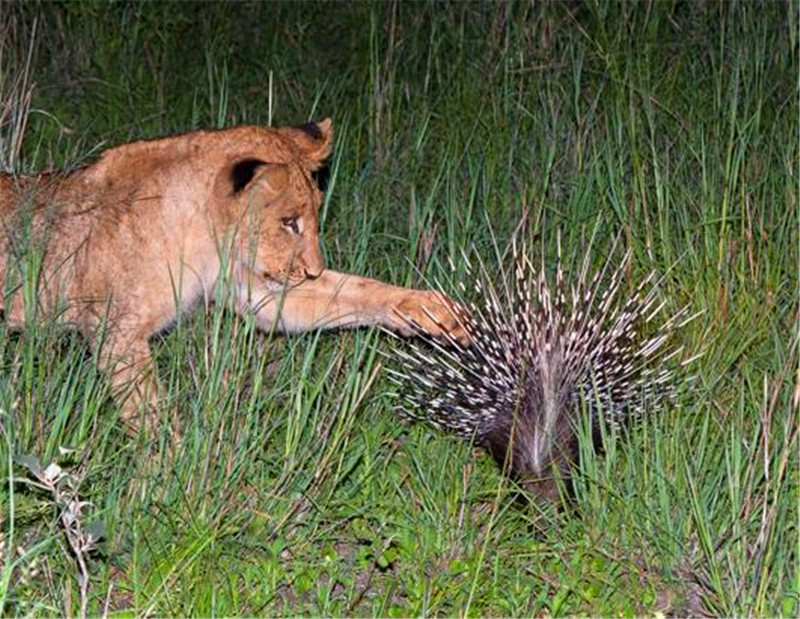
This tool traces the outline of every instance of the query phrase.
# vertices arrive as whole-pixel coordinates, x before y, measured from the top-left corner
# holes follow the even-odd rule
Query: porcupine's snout
[[[484,435],[483,444],[502,468],[538,499],[553,500],[558,496],[558,478],[564,480],[570,476],[570,469],[576,458],[578,445],[574,426],[572,398],[563,396],[571,390],[562,387],[564,377],[563,356],[560,346],[549,346],[541,342],[532,349],[533,355],[529,365],[520,369],[525,375],[518,379],[523,388],[518,392],[516,405],[499,415],[495,419],[504,419],[506,423],[499,423]]]
[[[577,455],[577,439],[574,432],[561,432],[562,428],[557,430],[564,435],[556,439],[552,434],[545,434],[539,426],[527,424],[521,424],[509,430],[494,429],[485,435],[482,443],[498,464],[508,475],[519,483],[535,498],[547,501],[556,499],[558,495],[558,479],[565,480],[569,478],[571,473],[570,469]]]

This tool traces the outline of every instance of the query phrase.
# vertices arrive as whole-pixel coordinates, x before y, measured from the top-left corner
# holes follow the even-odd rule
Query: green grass
[[[81,478],[80,493],[107,527],[104,546],[90,558],[89,615],[136,615],[572,615],[615,616],[685,614],[796,616],[799,611],[797,408],[791,401],[798,363],[798,15],[796,3],[545,3],[533,5],[422,2],[377,4],[30,4],[10,6],[0,80],[4,101],[25,58],[34,16],[39,30],[28,80],[35,85],[20,159],[9,158],[9,124],[2,127],[4,159],[23,171],[80,164],[108,145],[192,128],[252,123],[293,124],[333,116],[337,138],[321,225],[329,266],[412,286],[443,275],[447,258],[472,245],[491,261],[491,232],[504,239],[523,216],[538,250],[552,258],[558,229],[567,252],[579,252],[596,226],[602,239],[619,235],[636,256],[630,284],[652,268],[667,274],[663,295],[672,309],[688,304],[703,314],[680,333],[684,346],[705,353],[694,365],[696,383],[672,409],[608,440],[603,457],[584,444],[573,504],[538,511],[518,499],[489,457],[430,427],[404,425],[393,412],[393,389],[383,370],[387,338],[374,330],[284,338],[262,334],[221,307],[183,317],[170,332],[152,341],[161,380],[183,423],[185,443],[170,463],[165,436],[150,444],[126,436],[89,348],[77,335],[48,324],[13,332],[0,325],[0,536],[0,614],[42,616],[79,613],[78,572],[48,495],[20,482],[26,471],[11,460],[26,453],[61,465]]]

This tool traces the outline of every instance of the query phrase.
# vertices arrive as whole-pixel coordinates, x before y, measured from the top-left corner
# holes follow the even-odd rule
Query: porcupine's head
[[[550,283],[543,267],[536,269],[526,249],[512,245],[512,267],[491,278],[482,262],[476,270],[468,266],[468,279],[478,299],[470,302],[466,282],[457,282],[462,309],[454,309],[473,342],[466,348],[454,340],[434,340],[420,331],[421,340],[395,349],[400,367],[389,371],[393,379],[401,385],[402,409],[406,416],[455,432],[486,448],[507,473],[540,499],[557,498],[556,476],[568,477],[579,448],[576,427],[584,410],[596,424],[601,418],[613,426],[646,410],[657,409],[674,391],[672,359],[682,352],[671,343],[672,332],[687,321],[687,308],[665,317],[653,273],[631,288],[623,280],[632,256],[627,251],[618,265],[613,266],[614,248],[603,267],[590,276],[588,254],[573,284],[566,283],[559,249],[554,285]]]

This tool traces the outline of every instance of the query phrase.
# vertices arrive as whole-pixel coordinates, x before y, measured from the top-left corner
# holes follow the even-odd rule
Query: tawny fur
[[[380,325],[409,335],[409,319],[435,335],[448,328],[460,335],[445,298],[432,291],[410,290],[326,269],[319,246],[318,215],[322,197],[311,176],[331,153],[332,123],[327,120],[300,128],[271,128],[248,126],[216,131],[199,131],[156,140],[131,143],[107,150],[95,164],[70,173],[47,173],[32,177],[0,176],[0,282],[6,283],[0,306],[11,326],[22,326],[27,316],[50,316],[75,326],[97,347],[102,342],[100,360],[110,374],[115,397],[121,405],[123,421],[132,429],[140,428],[139,414],[145,414],[148,426],[156,422],[158,396],[147,340],[203,299],[213,301],[219,279],[227,268],[239,314],[254,314],[259,327],[267,331],[298,332],[319,328]],[[41,256],[35,308],[26,308],[20,272],[26,256]]]

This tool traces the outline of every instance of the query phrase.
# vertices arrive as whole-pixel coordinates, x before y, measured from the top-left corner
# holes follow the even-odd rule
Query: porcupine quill
[[[588,412],[594,429],[601,420],[615,427],[641,413],[658,409],[674,395],[674,359],[683,353],[683,347],[674,347],[671,340],[675,331],[694,318],[685,307],[671,316],[664,316],[665,303],[658,300],[656,274],[652,271],[623,300],[623,275],[632,259],[628,249],[616,269],[611,270],[616,242],[603,266],[589,277],[589,256],[585,256],[575,285],[566,284],[559,241],[554,286],[548,280],[544,266],[536,269],[525,248],[512,242],[512,267],[493,279],[482,261],[476,271],[464,255],[466,268],[478,300],[469,302],[465,282],[458,282],[455,315],[472,342],[466,347],[450,336],[437,340],[417,327],[418,341],[396,347],[393,354],[400,367],[387,372],[399,386],[404,416],[453,432],[487,449],[504,471],[539,499],[555,499],[558,495],[557,477],[568,478],[578,454],[577,425],[583,410]],[[687,359],[676,365],[682,367],[694,359]]]

